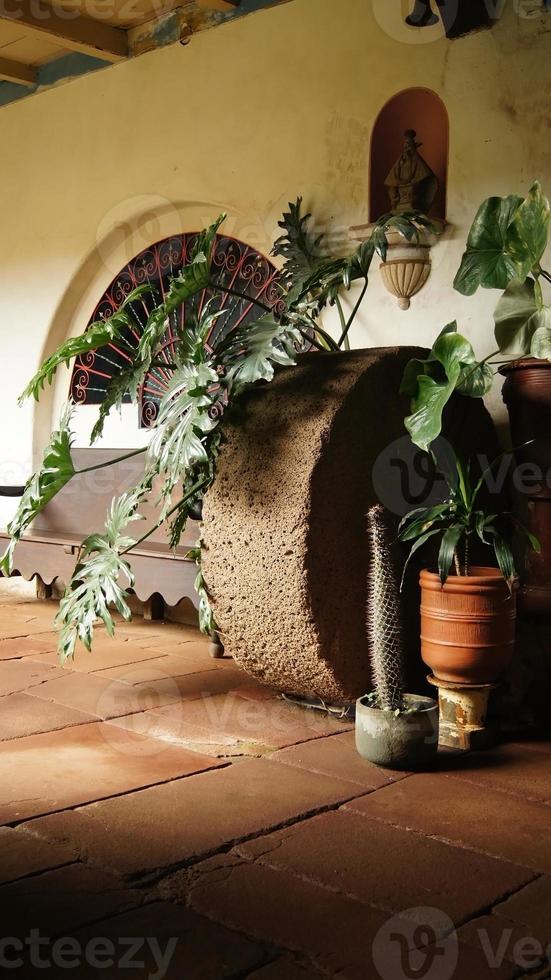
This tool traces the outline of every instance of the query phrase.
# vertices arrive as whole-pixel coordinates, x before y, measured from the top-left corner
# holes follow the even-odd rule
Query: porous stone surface
[[[203,569],[226,652],[258,679],[288,693],[319,696],[331,702],[351,701],[369,689],[370,666],[367,651],[366,596],[369,556],[366,546],[365,516],[369,507],[379,501],[373,483],[373,463],[395,440],[405,437],[404,418],[409,412],[409,399],[398,394],[405,364],[421,350],[402,347],[354,351],[346,354],[308,354],[300,356],[296,367],[282,370],[270,385],[252,391],[243,402],[238,415],[224,422],[225,442],[219,460],[216,479],[205,500]],[[469,426],[471,442],[493,442],[493,429],[482,402],[462,398],[462,410],[479,422]],[[417,628],[408,631],[416,647],[411,660],[417,658]]]

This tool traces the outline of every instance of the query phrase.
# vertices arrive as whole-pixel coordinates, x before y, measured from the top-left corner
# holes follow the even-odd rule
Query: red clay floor
[[[551,977],[551,750],[547,743],[508,744],[493,752],[456,760],[447,758],[436,773],[404,775],[377,769],[356,756],[351,725],[288,704],[249,678],[230,661],[209,659],[206,642],[194,628],[137,620],[120,628],[114,641],[99,633],[93,654],[81,651],[68,669],[57,666],[52,604],[9,592],[5,583],[0,594],[0,909],[0,974],[7,977],[149,978],[157,980],[303,980],[323,976],[355,980],[421,978],[432,980],[509,980],[515,977]]]

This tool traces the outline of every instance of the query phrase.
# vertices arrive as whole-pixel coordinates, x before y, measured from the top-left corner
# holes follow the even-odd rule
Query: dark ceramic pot
[[[372,706],[366,696],[358,699],[356,705],[356,747],[359,754],[372,763],[392,769],[405,770],[429,767],[434,760],[438,747],[439,723],[439,710],[437,702],[431,698],[417,695],[405,694],[404,700],[408,710],[397,714],[391,711],[385,711]]]
[[[521,581],[519,604],[522,611],[529,615],[551,618],[551,361],[526,358],[505,366],[500,370],[506,379],[503,388],[503,398],[508,410],[513,443],[517,465],[515,484],[515,509],[518,519],[540,540],[541,552],[536,554],[524,540],[519,543],[518,564]]]

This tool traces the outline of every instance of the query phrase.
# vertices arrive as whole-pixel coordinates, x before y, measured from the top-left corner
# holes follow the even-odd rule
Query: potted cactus
[[[393,557],[392,537],[385,511],[379,504],[369,510],[367,517],[368,542],[372,563],[368,588],[367,619],[370,626],[369,644],[374,688],[372,692],[359,698],[356,705],[356,746],[360,755],[373,763],[395,769],[423,768],[433,760],[438,746],[438,704],[429,697],[405,693],[405,674],[399,590]]]

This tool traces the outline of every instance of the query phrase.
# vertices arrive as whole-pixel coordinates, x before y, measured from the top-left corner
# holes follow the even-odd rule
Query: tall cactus
[[[368,542],[370,550],[371,569],[368,580],[367,609],[367,625],[373,682],[377,699],[377,706],[384,710],[395,711],[403,708],[404,682],[404,660],[399,589],[393,558],[393,548],[389,526],[383,506],[375,505],[368,511],[367,518]]]

